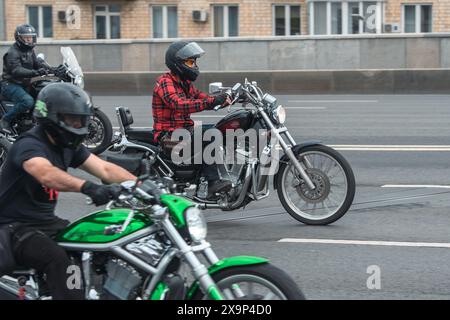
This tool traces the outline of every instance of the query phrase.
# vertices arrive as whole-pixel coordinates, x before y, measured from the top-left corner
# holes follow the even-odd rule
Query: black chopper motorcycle
[[[84,89],[84,76],[81,68],[75,55],[70,47],[62,47],[61,52],[63,59],[63,64],[57,68],[52,68],[47,64],[48,68],[55,73],[33,78],[28,89],[28,91],[35,100],[41,89],[52,83],[59,82],[69,82]],[[112,125],[108,117],[98,107],[94,106],[92,115],[88,127],[89,133],[83,143],[93,154],[100,154],[110,145],[112,138]],[[33,127],[35,123],[32,115],[34,110],[23,113],[18,116],[12,124],[12,133],[0,132],[0,171],[3,164],[2,152],[7,152],[6,144],[14,142],[17,136]],[[14,106],[12,102],[6,100],[0,93],[0,118]],[[43,54],[39,54],[37,58],[45,63],[45,58]]]
[[[208,183],[202,175],[202,165],[175,163],[173,157],[167,155],[153,139],[152,131],[132,128],[133,118],[129,109],[124,107],[116,108],[120,131],[116,135],[107,153],[107,159],[134,173],[142,156],[151,161],[154,175],[170,177],[176,182],[178,193],[193,200],[202,208],[213,208],[227,211],[242,208],[250,202],[260,200],[269,196],[269,176],[273,176],[273,185],[284,208],[295,219],[303,223],[313,225],[326,225],[338,220],[350,209],[355,193],[355,180],[353,172],[347,160],[335,150],[316,141],[309,141],[298,144],[284,125],[286,118],[285,108],[277,104],[277,99],[269,94],[264,94],[255,82],[250,82],[246,79],[244,84],[238,83],[232,87],[222,87],[222,83],[212,83],[209,87],[210,94],[224,92],[228,93],[234,103],[241,103],[243,108],[230,113],[213,126],[224,135],[224,146],[219,151],[219,158],[223,157],[224,161],[216,165],[221,180],[231,180],[232,186],[231,190],[217,193],[212,200],[207,194]],[[252,130],[258,132],[256,144],[244,139],[234,138],[226,140],[231,130],[234,135],[239,128],[244,133]],[[225,161],[230,158],[234,161]],[[215,110],[222,108],[218,106]]]

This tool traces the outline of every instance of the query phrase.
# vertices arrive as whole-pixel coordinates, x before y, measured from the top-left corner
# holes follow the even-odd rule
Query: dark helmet
[[[34,27],[28,24],[23,24],[18,26],[17,25],[14,36],[17,44],[21,49],[26,50],[30,50],[34,48],[36,44],[37,35],[36,31]],[[33,38],[32,43],[28,43],[23,40],[22,36],[32,36]]]
[[[73,149],[77,149],[88,133],[88,125],[90,117],[92,113],[92,105],[89,95],[82,89],[70,83],[56,83],[48,85],[41,90],[37,98],[34,111],[34,115],[37,121],[52,138],[59,147],[67,147]]]
[[[200,73],[198,66],[195,63],[188,65],[184,62],[191,59],[195,60],[203,55],[206,52],[195,42],[179,41],[172,43],[166,51],[165,62],[168,68],[174,73],[180,76],[184,80],[188,80],[195,81]]]

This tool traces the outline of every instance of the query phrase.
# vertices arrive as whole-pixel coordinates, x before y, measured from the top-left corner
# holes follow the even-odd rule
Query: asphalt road
[[[232,212],[207,211],[209,222],[209,239],[220,256],[248,254],[264,256],[293,276],[308,299],[450,299],[450,95],[355,95],[309,96],[279,96],[279,100],[288,110],[287,126],[297,142],[319,140],[340,150],[350,163],[355,173],[357,189],[353,206],[343,218],[329,226],[306,226],[291,218],[282,207],[274,193],[269,198],[249,205],[243,210]],[[94,97],[94,102],[106,112],[117,126],[114,107],[120,105],[131,107],[137,127],[151,127],[151,97],[123,97]],[[58,208],[59,215],[73,220],[95,209],[84,204],[84,197],[77,194],[62,194]],[[195,116],[196,120],[212,123],[220,119],[226,112],[207,111]],[[294,239],[299,242],[280,242],[281,239]]]

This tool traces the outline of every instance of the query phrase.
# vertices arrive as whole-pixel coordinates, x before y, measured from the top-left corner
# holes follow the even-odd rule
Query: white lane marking
[[[223,117],[226,115],[222,114],[217,114],[219,115],[192,115],[192,118],[210,118]]]
[[[383,188],[437,188],[446,189],[450,189],[450,186],[446,185],[400,185],[389,184],[381,186]]]
[[[154,128],[150,127],[142,127],[134,126],[131,128],[136,129],[146,129],[151,130]],[[121,128],[119,127],[111,127],[115,130],[119,130]]]
[[[400,146],[394,145],[338,145],[328,145],[336,150],[343,151],[428,151],[426,152],[435,151],[450,151],[450,146],[443,145],[441,146],[434,146],[428,145],[430,146],[420,145],[417,146],[411,145]],[[151,131],[152,127],[145,127],[133,126],[134,129],[147,129]],[[119,130],[121,128],[117,127],[111,127],[115,130]]]
[[[377,103],[380,101],[378,100],[288,100],[288,102],[297,103]]]
[[[292,243],[302,243],[325,244],[332,244],[355,245],[361,245],[384,246],[412,247],[419,247],[442,248],[450,248],[450,243],[445,243],[411,242],[405,242],[383,241],[372,241],[350,240],[344,240],[322,239],[309,239],[287,238],[283,238],[277,242]]]
[[[450,151],[450,145],[391,145],[330,145],[330,147],[337,149],[335,150],[348,151]]]
[[[326,107],[307,107],[291,106],[284,106],[285,109],[295,109],[312,110],[325,110],[328,108]]]

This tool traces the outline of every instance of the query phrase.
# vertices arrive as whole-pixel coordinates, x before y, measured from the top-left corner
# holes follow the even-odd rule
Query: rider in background
[[[166,66],[170,69],[170,72],[164,74],[159,77],[154,88],[152,106],[154,136],[155,142],[159,142],[162,147],[166,150],[170,149],[172,132],[178,129],[183,128],[193,132],[194,122],[190,117],[192,113],[199,112],[212,109],[216,106],[225,106],[231,103],[229,96],[224,93],[217,96],[210,96],[198,90],[193,83],[196,80],[200,73],[196,60],[206,52],[196,43],[192,42],[178,41],[171,44],[166,52],[165,59]],[[231,182],[227,180],[219,180],[216,166],[205,166],[203,172],[208,181],[208,193],[212,195],[220,191],[228,191],[231,187]]]
[[[3,57],[3,70],[2,79],[0,85],[0,92],[4,98],[13,102],[15,106],[9,111],[3,117],[0,121],[0,130],[10,131],[11,123],[18,115],[32,109],[34,104],[34,100],[26,90],[30,83],[31,78],[48,74],[48,69],[43,62],[38,60],[33,48],[35,47],[37,34],[33,26],[26,24],[17,26],[15,33],[15,42]]]

